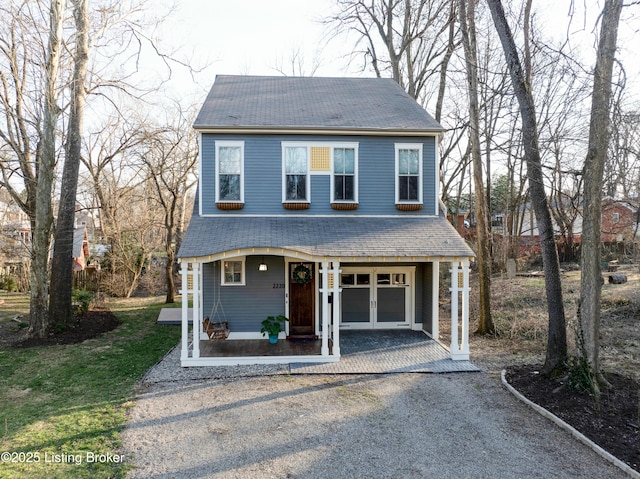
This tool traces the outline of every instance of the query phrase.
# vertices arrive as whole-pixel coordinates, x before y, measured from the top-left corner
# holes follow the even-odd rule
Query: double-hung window
[[[323,185],[330,184],[330,195],[328,199],[332,206],[339,205],[341,209],[351,209],[354,204],[357,208],[358,194],[358,143],[304,142],[282,142],[283,183],[282,198],[285,209],[306,209],[310,206],[311,196],[311,179],[326,176],[328,181],[319,181],[314,184]]]
[[[396,158],[396,203],[422,203],[422,171],[423,167],[422,154],[422,144],[395,144]]]
[[[333,147],[333,166],[332,197],[332,202],[357,202],[356,158],[356,151],[355,147]]]
[[[216,141],[216,202],[244,202],[243,171],[244,167],[244,142]]]
[[[245,285],[245,257],[241,257],[231,260],[222,260],[221,277],[221,284],[227,286],[241,286]]]
[[[310,188],[308,150],[308,146],[283,145],[284,155],[284,187],[283,202],[310,202],[309,192]]]

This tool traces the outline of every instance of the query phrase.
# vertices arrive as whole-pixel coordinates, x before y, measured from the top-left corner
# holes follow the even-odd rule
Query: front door
[[[311,336],[315,336],[315,306],[314,302],[315,296],[315,284],[314,263],[289,263],[289,336],[298,337]]]
[[[413,285],[412,287],[413,267],[390,267],[380,268],[344,267],[340,276],[340,283],[342,289],[341,300],[341,327],[356,329],[382,329],[405,328],[410,327],[412,320]]]

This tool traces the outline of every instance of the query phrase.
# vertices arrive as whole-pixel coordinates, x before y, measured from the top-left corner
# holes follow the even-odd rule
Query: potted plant
[[[277,343],[279,334],[283,329],[283,323],[289,320],[283,315],[279,315],[276,317],[270,316],[261,322],[262,326],[261,332],[264,337],[267,333],[269,337],[269,342],[273,344]]]

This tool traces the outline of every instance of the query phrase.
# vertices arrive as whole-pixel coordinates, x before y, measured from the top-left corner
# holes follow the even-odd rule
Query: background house
[[[82,271],[87,267],[90,254],[89,242],[86,227],[82,226],[74,229],[73,244],[73,271]]]

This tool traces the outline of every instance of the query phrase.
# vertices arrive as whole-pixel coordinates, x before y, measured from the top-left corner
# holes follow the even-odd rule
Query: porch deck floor
[[[321,340],[301,341],[281,339],[275,344],[270,344],[267,339],[256,339],[254,340],[248,340],[200,341],[200,353],[201,357],[220,357],[275,356],[321,355]]]
[[[335,363],[312,364],[298,363],[289,365],[291,374],[355,374],[418,373],[476,372],[480,370],[469,361],[455,361],[451,359],[449,351],[438,342],[430,338],[420,331],[402,330],[395,330],[361,331],[349,330],[340,332],[340,344],[341,358],[339,362]]]
[[[420,331],[402,330],[380,330],[376,331],[362,330],[340,331],[340,341],[341,357],[339,362],[329,363],[292,363],[289,368],[291,374],[376,374],[413,372],[417,373],[478,372],[480,370],[469,361],[453,361],[447,349],[438,342],[428,337]],[[200,341],[201,357],[284,356],[309,355],[319,355],[321,344],[320,340],[300,342],[281,339],[275,346],[264,340],[252,340]]]

